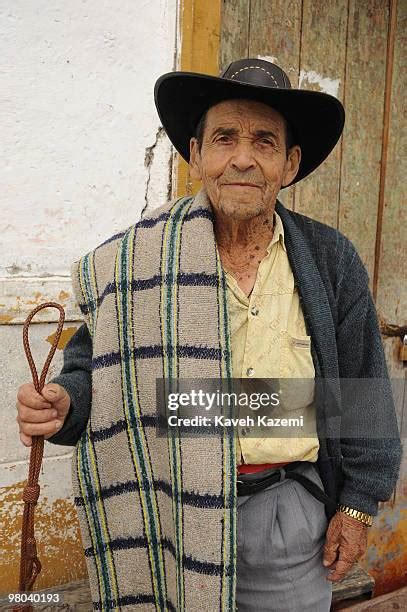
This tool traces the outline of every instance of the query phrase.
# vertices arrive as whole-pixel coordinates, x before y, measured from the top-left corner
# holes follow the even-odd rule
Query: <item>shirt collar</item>
[[[285,245],[284,234],[284,229],[283,224],[281,218],[278,213],[274,210],[274,229],[273,236],[267,248],[267,253],[269,254],[273,245],[279,241],[280,241],[281,245],[285,252],[288,252]]]

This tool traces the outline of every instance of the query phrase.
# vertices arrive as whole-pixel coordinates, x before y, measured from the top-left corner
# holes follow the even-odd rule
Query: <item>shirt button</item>
[[[254,305],[251,309],[251,313],[253,316],[257,316],[259,312],[259,309],[255,306]]]
[[[246,372],[247,376],[251,376],[250,377],[254,375],[254,368],[250,367],[248,368],[247,368]]]

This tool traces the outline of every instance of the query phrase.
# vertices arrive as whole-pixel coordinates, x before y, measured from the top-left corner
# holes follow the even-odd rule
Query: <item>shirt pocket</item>
[[[315,371],[311,351],[311,337],[307,335],[294,335],[284,330],[281,336],[281,345],[279,371],[281,394],[282,401],[286,410],[294,410],[307,406],[313,402],[314,398],[315,376]],[[283,379],[295,379],[289,381]]]

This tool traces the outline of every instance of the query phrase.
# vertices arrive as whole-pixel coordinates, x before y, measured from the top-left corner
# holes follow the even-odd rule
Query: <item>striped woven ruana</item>
[[[235,609],[236,553],[236,468],[233,436],[159,437],[156,430],[156,379],[231,378],[231,354],[226,302],[226,286],[215,242],[211,209],[206,193],[201,192],[194,198],[184,198],[158,209],[124,232],[115,236],[72,265],[72,279],[76,298],[88,326],[93,344],[92,377],[92,409],[86,429],[77,445],[73,460],[73,485],[90,581],[94,610],[140,609],[144,610],[231,611]]]

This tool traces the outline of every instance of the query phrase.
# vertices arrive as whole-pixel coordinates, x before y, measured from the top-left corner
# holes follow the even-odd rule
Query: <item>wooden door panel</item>
[[[317,171],[297,185],[281,191],[279,196],[287,208],[296,210],[339,229],[353,241],[368,270],[373,294],[380,319],[390,324],[405,325],[407,321],[407,289],[406,276],[407,246],[405,169],[406,134],[403,104],[407,85],[404,67],[406,59],[407,3],[403,0],[339,0],[332,4],[321,0],[225,0],[222,7],[221,50],[221,67],[240,57],[264,57],[281,65],[288,74],[292,85],[332,93],[344,102],[346,113],[346,122],[343,137],[332,154]],[[405,451],[397,487],[391,501],[381,504],[379,516],[369,534],[369,550],[363,564],[376,577],[377,593],[389,591],[405,583],[405,568],[407,564],[407,534],[405,514],[407,510],[407,395],[405,379],[406,367],[399,359],[400,339],[382,337],[390,376],[401,381],[396,387],[395,403]]]

